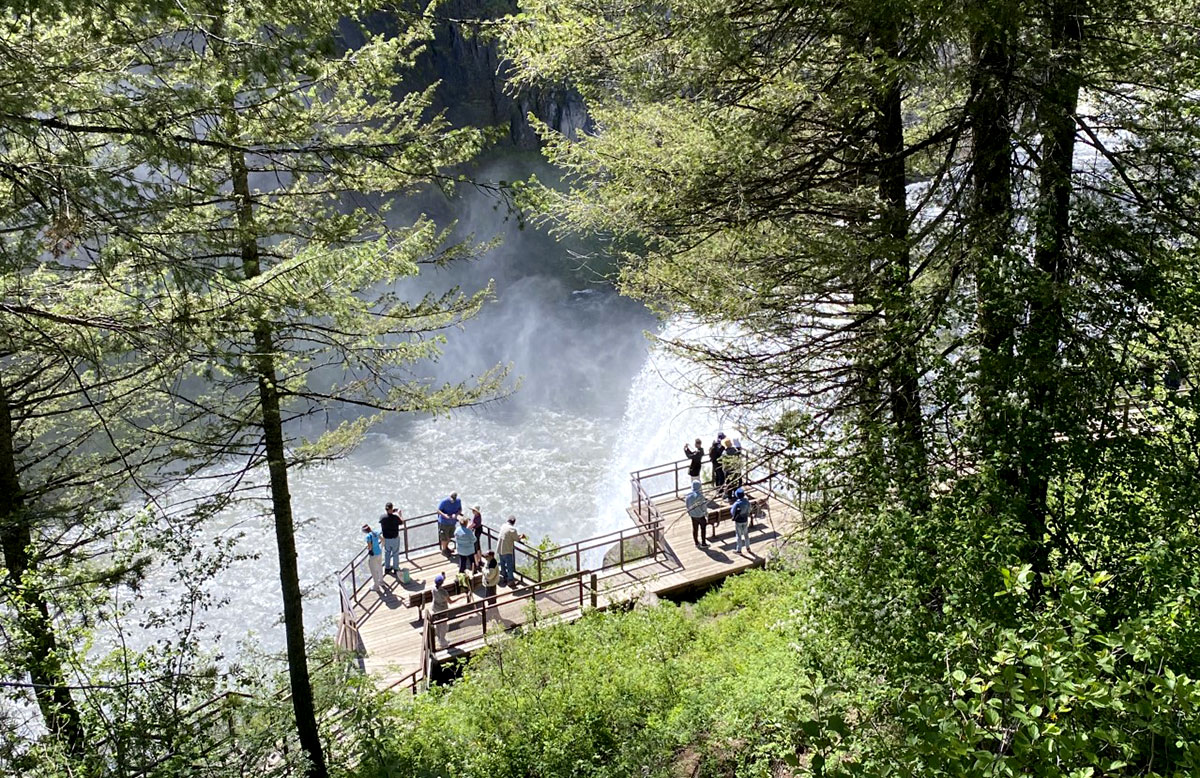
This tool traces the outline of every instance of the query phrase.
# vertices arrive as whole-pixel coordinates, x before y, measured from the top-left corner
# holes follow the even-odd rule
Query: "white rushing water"
[[[375,523],[386,501],[393,501],[408,517],[429,513],[450,490],[457,490],[466,506],[481,505],[486,522],[494,525],[510,514],[518,515],[520,528],[535,540],[547,535],[557,541],[577,540],[629,526],[630,471],[682,458],[682,445],[698,436],[710,440],[718,427],[715,417],[679,387],[681,368],[672,357],[648,349],[628,389],[623,416],[532,408],[516,416],[484,410],[465,411],[448,418],[418,420],[390,433],[374,433],[347,459],[294,473],[291,492],[298,524],[296,538],[309,632],[329,631],[337,610],[336,572],[362,547],[361,523]],[[249,636],[269,652],[283,649],[277,558],[271,521],[259,505],[245,504],[222,512],[205,531],[217,534],[242,534],[241,549],[260,553],[257,559],[238,560],[218,576],[213,589],[231,605],[205,614],[206,631],[227,652]],[[156,579],[162,594],[149,587],[149,603],[170,593],[165,570]]]
[[[481,262],[418,280],[429,289],[460,285],[468,292],[494,280],[497,298],[461,332],[452,333],[442,360],[428,368],[438,380],[453,380],[508,362],[523,383],[509,400],[440,418],[392,419],[379,426],[354,453],[340,461],[292,473],[291,481],[301,581],[305,591],[305,621],[310,634],[329,630],[338,609],[335,573],[361,548],[361,523],[376,524],[386,501],[393,501],[409,518],[432,512],[441,498],[456,490],[466,506],[481,505],[486,524],[496,525],[511,513],[519,517],[519,527],[535,542],[546,535],[558,542],[582,539],[629,526],[630,471],[682,458],[682,444],[699,436],[711,441],[719,421],[688,393],[684,366],[651,346],[644,333],[661,327],[643,307],[618,295],[566,247],[533,230],[518,230],[493,208],[469,208],[466,227],[478,235],[505,234],[504,245]],[[262,502],[233,507],[209,522],[202,532],[224,536],[242,535],[239,548],[259,557],[235,562],[214,581],[212,590],[230,604],[202,615],[211,645],[228,655],[249,635],[270,653],[283,649],[281,607],[273,526]],[[151,607],[173,595],[168,570],[162,570],[144,588],[145,604]],[[675,322],[664,335],[689,334]],[[193,496],[185,489],[173,495],[177,500]],[[461,206],[452,218],[464,219]]]

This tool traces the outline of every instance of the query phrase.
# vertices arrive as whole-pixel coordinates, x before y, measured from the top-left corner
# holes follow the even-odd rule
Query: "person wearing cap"
[[[380,517],[380,524],[384,550],[383,565],[384,573],[398,574],[400,553],[400,528],[403,523],[402,514],[399,510],[395,509],[392,502],[387,502],[385,506],[385,514]]]
[[[469,570],[473,570],[476,544],[476,537],[470,528],[466,517],[460,517],[454,535],[455,548],[459,562],[458,572],[462,573]]]
[[[451,554],[451,545],[458,521],[462,513],[462,504],[456,492],[452,492],[449,496],[440,502],[437,510],[438,516],[437,522],[438,526],[439,542],[443,552],[447,554]]]
[[[500,576],[499,585],[516,586],[515,564],[515,545],[518,540],[523,540],[527,537],[515,528],[516,516],[509,516],[506,523],[500,531],[496,550],[499,558]]]
[[[735,551],[740,554],[743,546],[751,556],[755,556],[750,548],[749,535],[749,524],[751,505],[742,488],[737,488],[733,494],[735,500],[731,506],[731,515],[734,524],[736,540]]]
[[[694,545],[703,548],[708,548],[707,535],[707,500],[703,494],[701,481],[697,478],[692,481],[692,490],[685,499],[686,510],[692,522],[692,530]]]
[[[431,602],[431,608],[433,615],[448,610],[449,606],[455,602],[455,598],[451,597],[444,585],[446,577],[440,573],[435,576]],[[444,645],[446,643],[447,621],[443,620],[435,623],[435,633],[439,642]]]
[[[719,492],[724,493],[725,477],[725,472],[721,462],[721,458],[724,450],[723,442],[726,436],[723,432],[719,432],[708,452],[713,469],[713,482],[714,486]]]
[[[704,450],[701,438],[695,439],[695,451],[686,442],[684,448],[685,457],[690,460],[689,464],[688,473],[689,477],[695,479],[700,477],[704,454]]]
[[[373,580],[372,589],[382,595],[384,591],[383,589],[382,550],[379,535],[373,531],[369,524],[363,524],[362,529],[366,542],[368,567]]]

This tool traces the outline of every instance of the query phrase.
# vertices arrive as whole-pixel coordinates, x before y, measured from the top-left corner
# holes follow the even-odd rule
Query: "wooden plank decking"
[[[632,601],[648,594],[664,596],[703,586],[758,565],[801,526],[798,510],[772,495],[763,513],[753,521],[750,537],[753,554],[736,553],[733,524],[723,520],[708,548],[696,547],[691,538],[691,523],[680,495],[668,494],[651,501],[662,528],[659,554],[596,570],[595,607],[604,608]],[[396,577],[385,576],[386,592],[381,596],[369,590],[369,580],[354,594],[354,613],[363,652],[363,668],[387,687],[423,668],[425,625],[416,607],[408,607],[410,595],[432,587],[433,578],[440,572],[451,580],[457,571],[457,563],[439,553],[427,553],[401,561],[413,580],[402,585]],[[593,605],[590,570],[567,580],[500,590],[494,604],[483,614],[476,612],[447,622],[432,659],[438,663],[471,653],[513,627],[553,621],[573,621]],[[630,515],[645,524],[645,514],[631,509]],[[466,602],[460,595],[454,605]]]

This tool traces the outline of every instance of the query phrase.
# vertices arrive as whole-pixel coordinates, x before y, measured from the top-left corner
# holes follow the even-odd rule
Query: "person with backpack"
[[[686,510],[692,522],[692,532],[694,544],[702,548],[708,548],[707,535],[707,508],[708,502],[702,491],[702,486],[699,479],[693,479],[692,484],[692,490],[685,499]]]
[[[366,539],[368,567],[373,581],[372,589],[381,595],[384,593],[383,585],[382,550],[380,538],[378,534],[374,532],[369,524],[362,524],[362,530]]]
[[[750,548],[749,533],[749,524],[751,508],[751,504],[742,488],[737,488],[733,495],[735,500],[730,509],[735,529],[736,543],[735,551],[740,554],[743,546],[751,556],[755,556]]]

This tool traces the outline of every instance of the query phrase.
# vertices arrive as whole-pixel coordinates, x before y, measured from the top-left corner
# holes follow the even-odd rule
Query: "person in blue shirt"
[[[735,500],[731,507],[731,514],[734,524],[736,539],[735,553],[740,553],[743,545],[751,556],[755,556],[750,549],[749,534],[749,524],[751,508],[751,504],[742,488],[737,488],[733,494]]]
[[[458,521],[462,514],[462,504],[456,492],[452,492],[449,496],[440,502],[437,510],[438,516],[437,522],[438,526],[439,542],[443,552],[452,556],[451,545]]]
[[[476,544],[476,537],[466,518],[462,516],[459,520],[454,537],[459,563],[459,574],[468,571],[473,571],[474,567]]]
[[[367,562],[373,581],[372,589],[382,595],[383,591],[382,548],[379,534],[374,532],[369,524],[362,524],[362,530],[365,537],[367,548]]]

